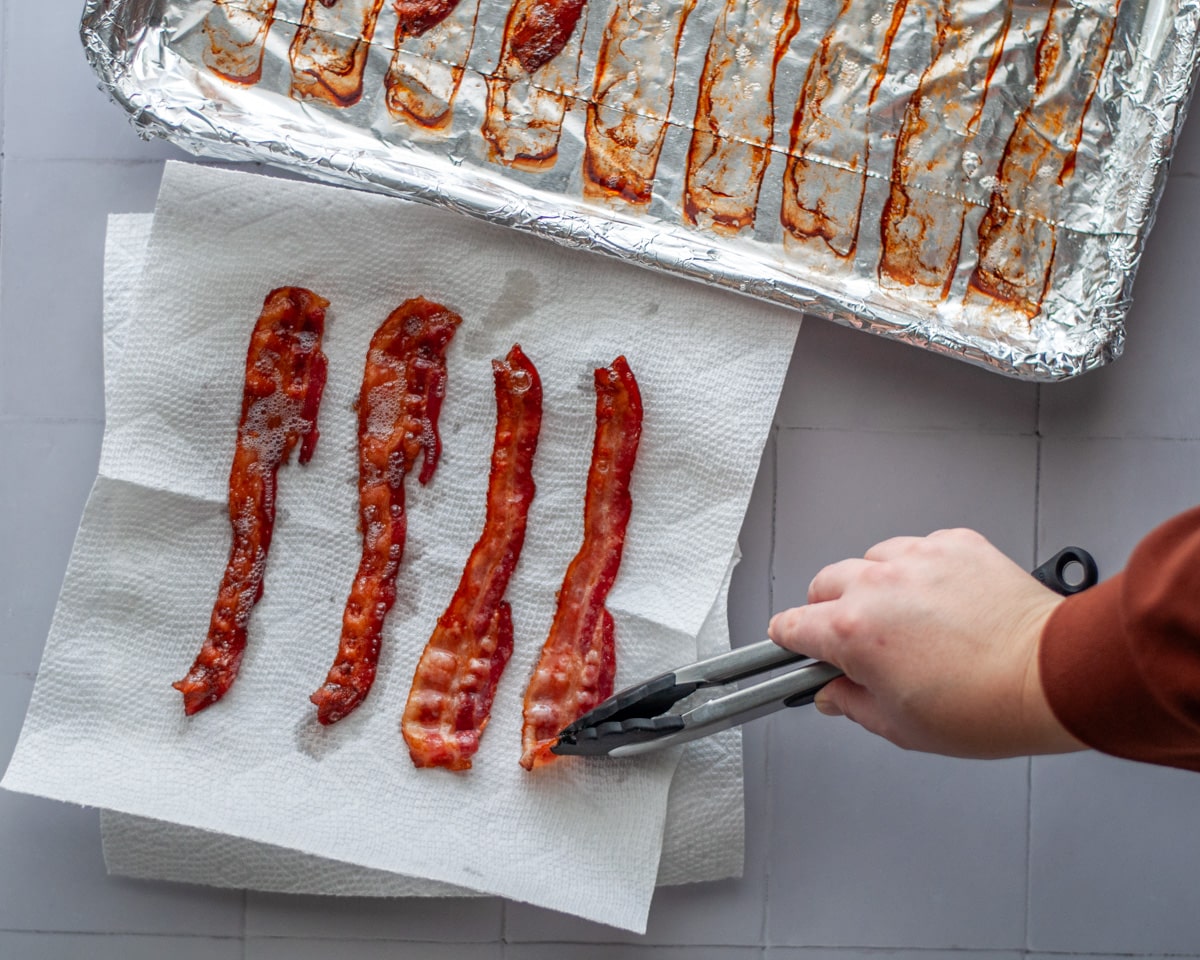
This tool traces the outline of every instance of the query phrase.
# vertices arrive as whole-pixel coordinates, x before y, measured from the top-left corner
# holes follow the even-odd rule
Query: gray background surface
[[[636,937],[526,906],[492,900],[439,902],[343,900],[233,892],[105,877],[96,812],[0,792],[0,958],[225,960],[311,957],[566,960],[583,957],[811,960],[932,960],[967,951],[982,958],[1200,955],[1200,777],[1084,753],[1060,758],[977,763],[906,754],[842,721],[796,710],[746,728],[747,869],[744,879],[661,891],[653,906],[647,936]],[[1037,387],[813,320],[801,333],[743,532],[744,561],[735,576],[730,612],[735,643],[761,639],[771,611],[798,601],[815,570],[888,536],[950,525],[975,525],[1024,565],[1070,542],[1088,547],[1111,574],[1152,524],[1200,501],[1200,224],[1200,121],[1185,130],[1137,283],[1126,355],[1116,365],[1069,384]],[[96,88],[77,41],[78,2],[4,0],[0,25],[0,667],[0,765],[7,763],[28,701],[79,515],[96,469],[103,425],[100,312],[103,239],[107,213],[151,211],[164,158],[183,155],[163,143],[143,144]]]

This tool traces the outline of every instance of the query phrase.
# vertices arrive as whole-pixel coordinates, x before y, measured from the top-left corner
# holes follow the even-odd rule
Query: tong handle
[[[1032,576],[1050,589],[1063,596],[1071,596],[1095,585],[1099,579],[1098,565],[1090,553],[1082,548],[1072,546],[1063,549],[1032,571]],[[1076,565],[1081,568],[1082,575],[1077,579],[1068,579],[1067,572]]]

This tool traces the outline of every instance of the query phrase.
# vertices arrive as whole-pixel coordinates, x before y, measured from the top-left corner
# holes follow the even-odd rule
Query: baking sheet
[[[1200,0],[813,0],[711,0],[590,0],[559,56],[525,74],[507,31],[535,0],[461,1],[446,20],[421,36],[397,39],[393,4],[362,0],[88,0],[83,19],[83,41],[105,87],[141,128],[204,156],[265,161],[322,179],[411,197],[647,266],[719,285],[1037,381],[1073,376],[1120,355],[1132,282],[1194,79]],[[231,61],[212,53],[230,23],[247,43]]]

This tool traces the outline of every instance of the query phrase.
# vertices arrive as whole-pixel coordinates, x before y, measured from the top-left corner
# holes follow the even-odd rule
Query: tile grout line
[[[1022,956],[1027,957],[1030,950],[1030,937],[1032,902],[1032,809],[1033,757],[1027,757],[1025,762],[1026,800],[1026,814],[1024,856],[1024,895],[1022,925]],[[1037,566],[1041,546],[1040,539],[1041,476],[1043,454],[1042,415],[1042,387],[1039,383],[1035,392],[1035,463],[1033,521],[1033,550],[1032,565]]]
[[[778,510],[778,424],[773,424],[768,440],[770,460],[770,531],[768,539],[767,600],[768,623],[774,610],[774,598],[773,594],[776,554]],[[765,806],[764,815],[764,827],[769,838],[774,824],[774,810],[772,768],[770,747],[773,719],[769,717],[764,737],[767,747],[764,751]],[[760,932],[759,943],[765,960],[768,942],[768,918],[772,892],[771,857],[767,856],[763,865],[764,883],[764,892],[760,922]]]

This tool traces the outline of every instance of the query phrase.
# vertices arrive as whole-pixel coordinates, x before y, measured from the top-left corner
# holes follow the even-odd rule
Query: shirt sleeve
[[[1125,758],[1200,771],[1200,506],[1174,518],[1152,531],[1135,549],[1124,572],[1060,603],[1044,628],[1039,653],[1042,684],[1052,712],[1072,735],[1092,748]]]

